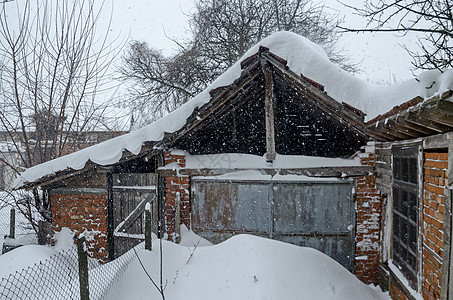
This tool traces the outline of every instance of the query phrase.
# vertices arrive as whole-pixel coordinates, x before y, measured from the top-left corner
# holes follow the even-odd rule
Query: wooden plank
[[[442,111],[446,114],[452,116],[453,116],[453,102],[449,100],[443,99],[439,99],[441,100],[438,100],[435,106],[438,110]],[[447,98],[447,97],[453,93],[453,91],[450,90],[442,95],[442,98]]]
[[[449,133],[445,133],[447,134],[439,134],[431,136],[425,137],[423,140],[423,148],[426,149],[448,149],[450,141],[448,140]]]
[[[397,125],[396,126],[395,121],[393,118],[389,118],[385,120],[387,121],[377,123],[379,124],[377,130],[381,130],[385,132],[391,132],[392,135],[395,135],[402,138],[403,139],[411,139],[420,136],[413,131],[405,130],[401,128]]]
[[[451,214],[452,210],[452,190],[445,187],[445,206],[444,225],[443,230],[444,234],[443,247],[443,260],[441,270],[441,288],[440,299],[453,299],[448,297],[448,293],[452,290],[453,286],[449,285],[452,275],[452,259],[453,259],[451,250],[452,218]]]
[[[424,108],[418,112],[418,115],[425,118],[449,127],[453,127],[453,115],[445,114],[443,111],[439,110],[426,109]]]
[[[441,133],[446,132],[448,131],[448,127],[444,125],[438,123],[430,119],[427,119],[421,116],[420,116],[413,112],[409,112],[406,116],[406,121],[422,126],[426,127],[436,132]]]
[[[450,248],[449,258],[448,279],[445,283],[442,279],[442,286],[444,287],[446,286],[447,291],[442,294],[442,296],[447,295],[447,299],[453,299],[453,251],[452,246],[453,246],[451,242],[453,226],[452,225],[452,212],[453,190],[451,189],[453,182],[453,133],[450,132],[448,135],[449,139],[448,154],[448,169],[447,173],[448,183],[448,189],[445,189],[446,193],[449,193],[448,197],[446,197],[446,201],[449,205],[449,210],[446,210],[449,217],[449,221],[448,222],[449,226],[448,231],[444,229],[444,232],[449,234]]]
[[[144,211],[144,210],[146,203],[151,202],[156,198],[155,194],[151,194],[148,196],[139,203],[126,218],[124,221],[124,223],[119,226],[115,229],[115,231],[122,232],[126,232],[134,223],[141,215]],[[134,201],[126,201],[130,204]]]
[[[399,115],[396,120],[396,122],[398,125],[403,127],[409,129],[413,130],[417,132],[421,135],[431,135],[437,133],[434,131],[429,129],[429,128],[412,123],[406,121],[404,116],[400,115]]]
[[[380,141],[392,141],[400,139],[400,138],[390,134],[383,132],[376,128],[377,127],[373,124],[372,126],[369,126],[365,128],[364,132],[369,135],[372,136]]]
[[[265,168],[247,169],[261,172],[261,174],[274,175],[278,174],[283,175],[303,175],[313,177],[349,177],[369,175],[373,172],[373,167],[367,166],[354,166],[352,167],[329,167],[307,168],[287,168],[283,169]],[[184,168],[176,170],[160,169],[158,171],[161,176],[171,176],[177,173],[177,172],[182,175],[195,176],[215,176],[235,172],[242,171],[245,169],[210,169],[206,168],[200,169],[188,169]]]
[[[449,132],[451,133],[448,133],[448,172],[447,170],[448,185],[451,189],[453,185],[453,132]]]
[[[268,66],[264,60],[262,62],[262,69],[264,74],[265,80],[265,113],[266,135],[266,162],[272,162],[276,159],[275,138],[274,113],[273,88],[273,84],[272,73],[269,64]]]

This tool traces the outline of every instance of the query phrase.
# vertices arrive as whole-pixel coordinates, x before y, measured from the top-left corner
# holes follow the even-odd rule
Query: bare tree
[[[447,68],[453,67],[453,45],[451,40],[453,36],[453,2],[450,0],[438,0],[434,1],[428,0],[415,1],[405,0],[395,0],[391,1],[377,0],[367,0],[363,9],[356,8],[343,4],[353,9],[358,14],[364,17],[368,20],[367,28],[347,28],[341,27],[343,30],[355,32],[390,32],[406,34],[410,32],[415,32],[422,36],[418,38],[418,45],[419,49],[406,49],[413,58],[413,67],[421,69],[436,69],[441,71]]]
[[[124,64],[120,68],[121,78],[129,83],[132,107],[135,111],[134,119],[141,126],[171,111],[201,91],[245,53],[250,47],[269,35],[280,30],[292,31],[308,38],[323,47],[331,59],[349,71],[355,71],[356,67],[334,47],[338,39],[337,26],[341,22],[336,15],[328,14],[323,5],[316,5],[310,0],[197,0],[194,13],[190,17],[190,27],[191,37],[187,40],[181,41],[173,40],[179,47],[179,51],[173,57],[166,57],[160,52],[141,42],[133,42],[124,57]]]
[[[72,138],[74,132],[93,130],[99,124],[101,116],[107,106],[105,102],[100,102],[96,96],[106,88],[107,81],[106,74],[111,63],[119,49],[113,46],[107,35],[100,35],[95,31],[104,4],[90,0],[37,0],[16,4],[17,19],[9,17],[14,11],[10,4],[3,3],[0,17],[0,95],[2,100],[0,104],[0,125],[3,132],[1,143],[8,145],[8,151],[15,151],[20,158],[21,168],[13,163],[8,164],[18,175],[23,167],[27,168],[62,155],[76,148],[76,140]],[[36,208],[46,220],[50,218],[48,198],[35,189],[33,202],[24,212],[32,222],[32,206]]]

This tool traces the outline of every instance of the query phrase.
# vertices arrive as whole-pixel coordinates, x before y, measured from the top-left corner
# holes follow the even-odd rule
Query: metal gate
[[[353,272],[355,251],[354,242],[355,214],[353,196],[353,181],[336,179],[309,182],[309,181],[286,182],[276,181],[230,181],[195,179],[193,183],[192,224],[193,230],[202,236],[215,243],[221,242],[235,234],[246,233],[267,237],[301,246],[312,247],[328,255],[340,263],[349,270]]]

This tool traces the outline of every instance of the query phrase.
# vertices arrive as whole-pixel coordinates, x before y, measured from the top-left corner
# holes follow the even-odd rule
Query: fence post
[[[9,238],[15,239],[15,209],[13,208],[11,208],[10,215],[10,231]]]
[[[43,220],[39,220],[38,223],[38,244],[41,245],[46,245],[50,244],[50,240],[49,236],[51,232],[51,226],[48,222]]]
[[[151,205],[148,201],[145,206],[145,249],[151,251],[152,249],[152,230],[151,226],[152,222],[151,211]]]
[[[83,300],[89,300],[89,292],[88,269],[88,265],[86,247],[86,240],[84,236],[80,236],[77,240],[78,259],[79,271],[80,294],[80,299]]]
[[[176,239],[176,243],[180,244],[179,243],[181,239],[180,228],[180,223],[181,223],[180,219],[181,205],[180,194],[178,191],[176,194],[175,204],[176,208],[175,215],[175,227]]]

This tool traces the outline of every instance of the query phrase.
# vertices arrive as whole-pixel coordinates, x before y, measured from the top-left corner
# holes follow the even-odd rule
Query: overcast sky
[[[110,29],[110,37],[117,37],[123,41],[137,40],[146,42],[153,48],[162,49],[165,54],[171,54],[175,47],[170,38],[181,39],[188,35],[188,16],[194,7],[193,0],[105,0],[103,11],[103,17],[98,27],[99,34],[103,34],[109,21],[110,13],[112,13],[112,23]],[[399,36],[389,33],[344,33],[339,42],[338,46],[357,63],[362,72],[356,76],[371,82],[382,83],[392,83],[414,78],[411,69],[411,59],[401,45],[405,45],[414,49],[416,40],[415,35]],[[352,10],[339,3],[338,0],[319,0],[324,2],[327,13],[337,13],[344,18],[344,27],[364,27],[366,21],[354,14]],[[17,7],[23,6],[26,0],[16,0],[6,4],[9,12],[13,12]],[[363,5],[363,0],[341,0],[353,6]],[[15,14],[11,13],[11,19]]]
[[[112,35],[126,36],[130,39],[145,41],[152,47],[164,50],[165,54],[170,54],[174,46],[173,42],[167,37],[183,38],[187,33],[187,16],[193,8],[193,0],[114,0],[113,19],[111,30]],[[368,81],[382,83],[407,80],[413,77],[411,70],[411,58],[400,45],[404,44],[410,47],[415,46],[416,36],[397,36],[392,34],[366,33],[344,33],[338,45],[345,50],[348,55],[352,57],[363,71],[356,76]],[[364,20],[353,14],[351,10],[341,5],[335,0],[325,0],[325,5],[329,7],[328,12],[336,12],[343,16],[345,21],[344,26],[360,27],[365,24]],[[344,0],[351,5],[362,5],[363,0]]]

